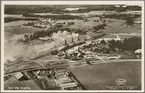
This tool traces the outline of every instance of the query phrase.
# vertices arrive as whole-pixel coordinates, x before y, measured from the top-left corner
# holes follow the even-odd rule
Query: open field
[[[8,32],[14,34],[22,34],[31,32],[38,31],[42,30],[42,27],[41,29],[39,28],[32,27],[26,26],[21,25],[29,22],[32,22],[30,21],[15,21],[13,22],[5,23],[5,32]]]
[[[136,34],[132,35],[128,34],[122,35],[124,34],[118,34],[118,35],[121,40],[125,40],[123,39],[128,38],[136,36],[141,37],[141,34],[137,33],[139,34]],[[102,37],[103,38],[117,38],[117,36],[113,34],[108,34]]]
[[[21,25],[25,23],[32,22],[30,21],[12,21],[14,22],[5,23],[4,26],[5,34],[4,32],[5,38],[6,39],[8,39],[15,35],[19,35],[31,32],[40,31],[43,29],[33,27],[23,26]]]
[[[34,80],[28,79],[30,80],[19,81],[18,78],[17,80],[15,76],[12,76],[11,78],[4,82],[4,89],[7,90],[40,90],[40,87],[36,84]]]
[[[15,17],[18,18],[23,16],[20,14],[14,15],[16,14],[5,14],[4,17]]]
[[[108,18],[104,18],[101,20],[106,20],[107,27],[106,25],[105,29],[101,29],[98,31],[101,31],[103,33],[109,34],[113,33],[111,34],[116,33],[141,33],[141,27],[139,25],[137,26],[128,27],[125,23],[125,22],[124,20],[112,19]],[[75,29],[81,29],[89,32],[93,30],[93,27],[98,25],[102,23],[100,22],[96,22],[93,20],[98,20],[98,17],[91,17],[86,19],[88,19],[88,21],[84,22],[84,20],[60,20],[57,22],[73,22],[76,24],[68,26],[68,28]],[[109,22],[110,19],[112,22]]]
[[[41,29],[32,27],[24,26],[18,26],[14,27],[6,28],[5,30],[11,33],[16,34],[20,34],[18,35],[23,34],[33,32],[43,30]]]
[[[122,40],[126,38],[130,38],[131,37],[136,36],[138,35],[119,35],[120,39],[122,39]],[[140,35],[138,36],[140,37],[142,36]]]
[[[128,27],[114,26],[110,26],[112,27],[107,27],[106,30],[105,28],[103,32],[106,33],[141,33],[141,29],[136,27]]]
[[[111,89],[107,86],[117,86],[115,89],[122,89],[121,87],[118,87],[116,83],[116,80],[119,79],[124,79],[128,82],[125,83],[126,86],[133,86],[135,90],[136,89],[141,89],[141,62],[139,61],[135,62],[131,61],[133,62],[118,62],[108,63],[93,65],[89,65],[78,67],[70,68],[72,72],[72,73],[77,79],[85,88],[85,89],[90,90],[98,90]],[[122,88],[124,89],[127,90],[127,88]]]
[[[7,27],[19,26],[25,23],[32,22],[30,21],[12,21],[14,22],[5,23],[4,26]]]

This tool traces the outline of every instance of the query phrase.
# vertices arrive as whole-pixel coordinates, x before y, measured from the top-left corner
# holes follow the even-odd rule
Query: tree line
[[[122,41],[116,40],[118,41],[113,40],[109,41],[108,44],[109,47],[111,51],[116,51],[116,48],[120,50],[130,51],[134,51],[138,49],[141,49],[141,37],[133,36],[134,37],[126,38]],[[104,41],[101,41],[101,44],[105,44]]]
[[[7,17],[3,19],[5,20],[4,21],[5,23],[15,21],[25,20],[28,21],[33,20],[31,21],[38,20],[38,18],[15,18],[11,17]]]
[[[113,18],[117,19],[126,20],[129,18],[135,19],[133,18],[141,17],[141,15],[139,14],[103,14],[103,17],[108,18]]]
[[[134,37],[126,38],[125,39],[121,41],[117,40],[118,41],[113,40],[109,41],[102,40],[98,43],[92,43],[88,45],[83,46],[83,49],[92,51],[93,52],[99,53],[108,54],[112,52],[119,53],[119,52],[128,51],[133,52],[138,49],[141,49],[141,37],[133,36]]]
[[[84,19],[82,17],[73,15],[67,15],[63,14],[59,15],[37,15],[26,13],[22,15],[25,17],[40,17],[47,18],[58,19],[69,20],[72,19],[70,20],[77,19]]]

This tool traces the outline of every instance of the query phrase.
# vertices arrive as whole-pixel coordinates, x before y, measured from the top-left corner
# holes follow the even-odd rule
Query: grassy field
[[[108,27],[102,31],[105,33],[141,33],[141,32],[140,28],[134,27],[120,26],[111,26],[109,27]]]
[[[106,25],[105,29],[100,29],[100,31],[107,34],[114,33],[141,33],[141,28],[138,24],[138,26],[134,26],[130,27],[126,26],[126,25],[124,20],[113,19],[107,18],[103,18],[103,20],[106,20],[107,27]],[[68,28],[75,29],[80,29],[85,30],[89,32],[93,30],[93,27],[99,25],[97,24],[101,24],[101,22],[96,22],[93,20],[98,20],[98,17],[91,17],[86,19],[88,19],[88,21],[84,22],[84,20],[60,20],[57,22],[73,22],[76,24],[68,26]],[[108,22],[111,20],[113,22]]]
[[[4,31],[5,39],[6,39],[10,38],[15,35],[19,35],[31,32],[38,31],[42,30],[43,29],[32,27],[26,26],[22,26],[22,24],[29,22],[31,21],[15,21],[13,22],[5,23],[4,28],[5,33]]]
[[[32,27],[21,26],[17,26],[12,28],[11,27],[9,28],[5,28],[5,30],[11,33],[16,34],[20,34],[18,35],[22,34],[25,34],[26,33],[38,31],[43,30],[41,29],[40,29]]]
[[[40,87],[32,80],[27,80],[21,81],[17,80],[15,76],[12,76],[10,79],[4,82],[4,89],[7,90],[40,90]]]
[[[140,38],[140,35],[118,35],[121,40],[125,40],[123,39],[128,38],[135,36],[139,36]],[[117,38],[117,36],[115,35],[108,34],[102,37],[103,38]]]
[[[16,22],[5,23],[5,28],[4,28],[6,33],[7,32],[14,34],[22,34],[31,32],[38,31],[42,30],[42,27],[41,29],[39,28],[32,27],[26,26],[21,25],[28,22],[31,22],[29,21],[14,21]]]
[[[117,86],[116,81],[118,79],[124,79],[128,81],[124,84],[127,86],[132,86],[136,89],[141,89],[141,62],[119,62],[115,63],[116,62],[112,63],[100,64],[94,65],[90,65],[79,67],[75,67],[70,69],[75,76],[87,90],[99,90],[110,89],[106,86]],[[122,89],[118,87],[117,87],[116,89]]]
[[[14,22],[5,23],[5,25],[3,26],[8,27],[19,26],[25,23],[32,22],[30,21],[12,21]]]
[[[122,40],[126,38],[129,38],[134,36],[136,35],[119,35],[120,39]]]

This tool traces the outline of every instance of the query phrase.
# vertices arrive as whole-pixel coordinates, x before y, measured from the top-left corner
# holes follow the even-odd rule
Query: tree
[[[117,8],[116,9],[117,12],[121,12],[126,11],[126,10],[127,9],[122,6],[121,6]]]
[[[107,44],[105,40],[101,40],[100,43],[101,44]]]
[[[28,42],[29,38],[28,39],[28,35],[25,34],[23,40],[25,43]]]
[[[122,42],[118,40],[114,42],[116,42],[116,48],[119,48],[119,50],[122,46]]]
[[[129,38],[125,39],[124,38],[123,47],[121,47],[125,50],[131,51],[129,50],[135,51],[136,49],[140,49],[141,47],[141,37],[137,37],[136,36],[132,37]]]
[[[134,51],[138,49],[141,49],[141,37],[139,37],[133,36],[135,37],[126,38],[122,41],[124,42],[118,41],[113,40],[109,41],[108,45],[111,50],[114,51],[115,51],[116,48],[123,50],[130,51]]]
[[[93,27],[94,30],[104,29],[106,25],[107,27],[107,24],[105,23],[98,25]]]
[[[116,45],[116,44],[115,40],[113,40],[109,41],[109,45],[108,43],[109,48],[113,51],[115,51]]]
[[[133,25],[134,22],[133,17],[127,17],[126,22],[126,24],[130,26]]]

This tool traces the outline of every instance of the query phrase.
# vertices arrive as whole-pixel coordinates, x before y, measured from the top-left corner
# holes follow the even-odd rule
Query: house
[[[69,77],[64,75],[64,76],[58,78],[58,79],[62,85],[63,84],[64,84],[72,82],[72,78],[71,80]]]
[[[65,10],[72,11],[81,9],[79,8],[65,8],[67,9],[63,9]]]
[[[49,71],[47,70],[39,70],[36,72],[37,76],[40,75],[38,76],[44,77],[49,75]]]
[[[134,19],[134,23],[137,24],[141,24],[142,22],[141,18],[139,17],[138,17]]]
[[[112,56],[107,58],[108,60],[115,59],[119,59],[121,57],[119,56]]]
[[[138,49],[133,53],[140,54],[142,53],[142,50],[141,49]]]
[[[66,90],[70,89],[77,88],[77,84],[74,82],[70,83],[62,84],[60,85],[61,87],[61,89]]]
[[[28,41],[29,39],[28,35],[26,33],[23,38],[23,41]]]
[[[44,41],[46,41],[53,40],[49,37],[39,37],[39,40]]]
[[[27,80],[29,78],[22,72],[17,72],[15,75],[16,79],[21,80]]]
[[[142,50],[143,49],[138,49],[135,51],[134,52],[137,58],[141,58]]]

